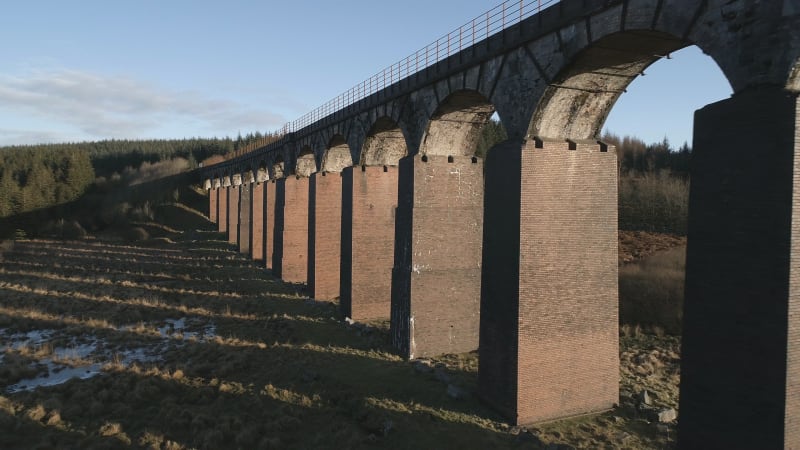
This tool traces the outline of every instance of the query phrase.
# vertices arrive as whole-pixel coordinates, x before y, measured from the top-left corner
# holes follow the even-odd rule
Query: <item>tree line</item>
[[[5,217],[72,201],[84,194],[95,179],[95,173],[88,153],[85,149],[75,148],[62,149],[45,148],[34,151],[24,148],[13,148],[0,151],[0,217]]]
[[[188,161],[188,169],[194,168],[204,161],[214,162],[234,155],[241,149],[252,148],[254,144],[271,142],[280,138],[279,133],[268,133],[254,132],[232,138],[208,138],[133,140],[115,139],[89,142],[46,144],[0,147],[0,217],[6,217],[73,201],[86,192],[95,180],[102,184],[108,180],[137,178],[132,173],[143,167],[151,168],[168,161],[179,160]]]
[[[617,148],[619,179],[619,228],[625,230],[651,231],[685,235],[688,215],[689,177],[691,149],[687,143],[675,149],[666,137],[660,142],[648,144],[639,138],[630,136],[621,136],[605,133],[600,140]],[[499,120],[490,119],[481,130],[474,155],[484,158],[493,146],[507,139],[507,134]]]
[[[254,132],[232,138],[161,140],[107,140],[92,142],[0,147],[0,218],[73,201],[92,188],[106,190],[109,183],[126,185],[149,179],[167,169],[171,173],[196,167],[204,161],[210,164],[249,150],[255,145],[260,145],[280,139],[280,134]],[[686,143],[675,150],[666,138],[661,142],[648,144],[636,137],[605,134],[602,140],[617,147],[620,178],[620,227],[624,229],[657,231],[685,234],[688,205],[688,181],[691,150]],[[491,120],[482,128],[475,155],[484,157],[492,146],[506,139],[506,133],[499,121]]]
[[[635,230],[661,232],[684,235],[687,231],[691,150],[687,143],[676,149],[672,147],[667,138],[657,143],[647,144],[639,138],[627,136],[621,137],[611,134],[605,134],[601,140],[617,147],[619,174],[619,228],[625,230]]]

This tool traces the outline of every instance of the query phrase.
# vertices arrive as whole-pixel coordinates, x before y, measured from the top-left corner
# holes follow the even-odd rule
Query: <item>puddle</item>
[[[39,376],[21,380],[5,388],[5,392],[12,393],[34,390],[39,387],[55,386],[66,382],[74,378],[85,380],[104,373],[102,369],[105,364],[114,362],[126,367],[136,363],[147,363],[161,360],[161,355],[178,339],[196,340],[201,342],[214,338],[216,334],[216,327],[212,322],[201,327],[184,317],[179,319],[166,319],[158,331],[163,340],[154,344],[129,348],[111,346],[104,340],[88,334],[79,338],[72,337],[67,346],[54,348],[51,356],[37,360],[34,364],[46,367],[46,371]],[[22,333],[8,334],[7,329],[0,329],[0,341],[9,348],[14,350],[45,345],[59,336],[55,330],[39,330]],[[137,327],[133,326],[121,326],[119,331],[127,331]],[[0,351],[0,365],[4,360],[5,354]]]
[[[26,346],[34,346],[44,344],[50,341],[56,332],[55,330],[36,330],[23,333],[15,333],[8,335],[7,330],[3,329],[3,334],[7,334],[2,339],[6,341],[11,341],[11,348],[15,349],[19,349]]]
[[[98,345],[97,341],[92,343],[76,345],[67,347],[54,349],[55,360],[74,360],[86,358],[96,350]]]
[[[25,391],[29,391],[41,386],[55,386],[66,382],[73,378],[86,379],[93,377],[101,373],[102,365],[97,363],[86,366],[78,367],[70,367],[59,364],[56,364],[51,361],[47,361],[48,373],[41,376],[28,379],[24,379],[15,384],[9,386],[6,390],[9,393],[15,393]]]
[[[190,339],[205,340],[210,339],[216,336],[216,327],[213,323],[205,326],[199,331],[187,331],[186,317],[178,319],[169,319],[165,320],[166,324],[158,329],[161,336],[166,338],[181,335],[185,339]]]

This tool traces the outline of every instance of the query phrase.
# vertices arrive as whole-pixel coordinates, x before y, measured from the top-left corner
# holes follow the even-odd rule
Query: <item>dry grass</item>
[[[672,334],[680,334],[681,330],[685,272],[686,247],[682,246],[661,252],[642,260],[620,266],[619,273],[620,321],[623,326],[623,334],[628,334],[631,327],[641,324],[656,334],[666,332]]]
[[[620,177],[619,188],[619,224],[621,229],[630,230],[642,230],[686,235],[688,212],[689,182],[683,179],[671,176],[667,172],[639,177],[626,176]]]
[[[422,373],[390,351],[387,322],[372,323],[368,329],[346,325],[333,303],[312,302],[232,250],[212,232],[201,246],[177,232],[169,236],[176,243],[153,247],[150,242],[134,245],[94,241],[68,242],[41,240],[16,243],[0,264],[0,346],[6,347],[0,366],[0,389],[43,372],[42,361],[52,360],[57,349],[86,344],[97,345],[90,354],[61,354],[63,365],[102,364],[101,376],[10,394],[0,392],[0,448],[251,448],[544,448],[553,443],[585,448],[665,448],[674,442],[674,425],[660,429],[638,413],[632,399],[639,388],[651,389],[665,406],[677,404],[676,339],[640,334],[622,339],[622,406],[609,413],[538,426],[526,432],[510,425],[477,398],[477,354],[448,355],[429,361],[434,370]],[[12,334],[51,329],[47,345],[12,346]],[[447,393],[450,384],[467,394],[453,399]],[[130,357],[138,350],[147,357]]]

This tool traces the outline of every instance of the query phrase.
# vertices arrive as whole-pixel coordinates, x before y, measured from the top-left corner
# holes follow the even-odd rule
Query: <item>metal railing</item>
[[[385,88],[405,78],[429,67],[505,29],[515,25],[527,18],[538,13],[544,8],[559,2],[561,0],[507,0],[440,38],[428,45],[385,69],[297,119],[284,125],[280,131],[281,135],[297,131]],[[243,148],[241,154],[259,147],[254,143]]]

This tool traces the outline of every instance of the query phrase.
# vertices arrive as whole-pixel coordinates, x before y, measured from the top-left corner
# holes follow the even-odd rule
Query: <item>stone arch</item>
[[[563,139],[595,139],[613,105],[632,80],[658,59],[687,46],[696,45],[714,60],[730,84],[735,94],[764,86],[771,86],[796,92],[800,90],[800,35],[787,31],[800,26],[800,14],[781,10],[780,2],[768,3],[731,2],[723,6],[714,6],[714,2],[679,2],[681,7],[657,8],[648,0],[628,0],[625,6],[618,5],[586,18],[586,23],[569,25],[528,45],[529,54],[535,55],[537,71],[548,82],[532,115],[527,135]],[[768,44],[758,44],[753,41],[781,42],[780,49]]]
[[[627,86],[649,66],[666,55],[685,47],[688,43],[672,35],[655,31],[637,31],[612,34],[596,41],[576,54],[556,76],[544,92],[532,117],[528,135],[547,138],[579,140],[596,139],[610,111]]]
[[[367,129],[359,116],[353,116],[349,121],[348,133],[345,134],[348,144],[351,150],[351,157],[354,163],[360,161],[361,150],[366,140],[367,134]]]
[[[310,146],[304,146],[301,150],[297,158],[295,166],[294,174],[303,177],[309,177],[313,173],[317,171],[317,165],[313,150]]]
[[[248,168],[248,169],[242,172],[242,184],[251,184],[255,182],[255,172],[251,169],[253,168]]]
[[[475,152],[482,127],[487,123],[494,112],[494,107],[490,101],[477,91],[467,90],[460,90],[451,94],[440,103],[430,119],[420,147],[420,153],[432,155],[453,156],[472,156]]]
[[[408,154],[408,148],[404,133],[396,121],[388,117],[384,116],[379,118],[374,122],[366,136],[360,156],[360,161],[361,165],[372,166],[395,166],[399,164],[399,160]]]
[[[269,173],[266,161],[261,160],[258,164],[255,170],[255,177],[257,183],[261,183],[269,180]]]
[[[350,148],[345,139],[341,134],[335,134],[330,140],[322,159],[322,170],[325,172],[341,172],[344,168],[352,166],[353,162]]]
[[[791,71],[789,76],[787,85],[787,89],[793,92],[800,92],[800,57],[798,57]]]
[[[285,163],[282,155],[279,154],[274,157],[272,164],[272,173],[274,179],[279,179],[284,177],[285,173]]]

